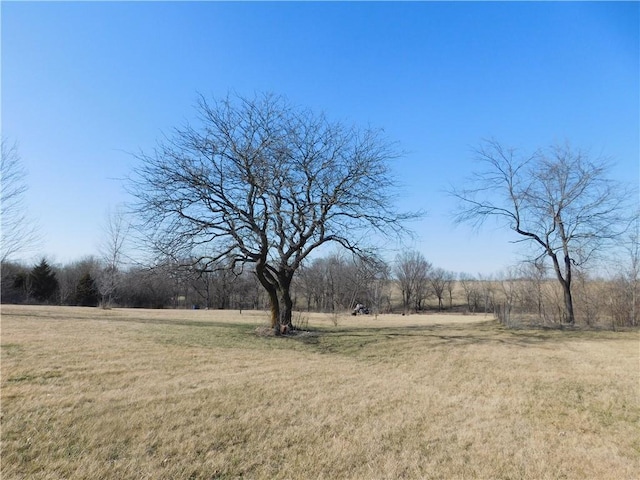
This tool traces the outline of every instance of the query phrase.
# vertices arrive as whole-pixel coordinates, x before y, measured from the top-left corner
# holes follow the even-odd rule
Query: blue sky
[[[495,274],[519,259],[512,233],[487,227],[478,233],[451,223],[453,200],[443,192],[451,185],[459,185],[474,169],[472,149],[488,136],[526,151],[566,140],[574,146],[610,157],[615,162],[614,177],[637,184],[640,179],[640,10],[638,2],[538,2],[380,2],[254,3],[216,2],[2,2],[2,134],[17,145],[29,173],[27,203],[30,215],[38,221],[44,238],[38,252],[61,264],[98,252],[107,213],[128,200],[121,180],[136,165],[132,153],[151,149],[162,134],[194,118],[196,95],[221,96],[232,90],[245,96],[266,90],[285,95],[293,102],[326,113],[331,119],[383,128],[406,153],[394,167],[403,188],[401,208],[427,210],[429,215],[412,226],[419,236],[411,245],[435,265],[458,272]]]

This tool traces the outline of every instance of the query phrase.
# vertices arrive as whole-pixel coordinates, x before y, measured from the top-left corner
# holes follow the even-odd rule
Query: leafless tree
[[[479,273],[477,276],[477,280],[478,291],[480,298],[483,302],[484,306],[484,313],[486,314],[494,310],[495,303],[495,290],[494,279],[493,275],[484,275]]]
[[[517,294],[518,275],[515,267],[511,267],[498,278],[498,284],[502,293],[501,298],[502,301],[496,307],[496,313],[499,321],[503,324],[509,326],[510,322],[511,312],[517,301],[518,292]]]
[[[337,309],[349,308],[352,288],[355,283],[356,275],[352,266],[348,264],[343,255],[337,252],[325,257],[315,258],[310,264],[301,266],[296,277],[298,289],[306,298],[307,310],[313,304],[315,309],[326,312],[333,312]]]
[[[449,308],[451,309],[453,306],[453,292],[455,288],[456,280],[456,273],[451,271],[445,271],[445,288],[448,294],[449,298]]]
[[[21,303],[27,300],[29,295],[29,283],[28,285],[29,270],[27,266],[13,261],[2,262],[0,270],[0,301],[4,304]]]
[[[356,304],[361,303],[372,309],[374,313],[379,312],[382,301],[387,299],[386,292],[388,276],[388,267],[382,259],[374,256],[355,256],[351,257],[337,253],[333,253],[327,257],[316,258],[309,264],[302,267],[295,278],[296,290],[304,299],[304,307],[309,311],[313,306],[316,310],[333,312],[339,309],[352,309]]]
[[[389,285],[390,267],[383,259],[374,257],[365,262],[363,269],[365,273],[364,277],[366,282],[367,304],[371,306],[375,315],[381,312],[384,302],[389,303]]]
[[[608,284],[608,304],[613,328],[620,326],[637,326],[639,322],[640,302],[640,219],[636,219],[628,235],[621,243],[624,257],[616,266],[616,273]]]
[[[395,277],[398,283],[402,293],[404,312],[407,313],[412,306],[417,312],[422,306],[422,302],[426,297],[429,276],[432,266],[424,257],[420,252],[410,250],[399,254],[396,258],[396,264],[394,269]]]
[[[143,308],[163,308],[171,305],[170,301],[175,294],[170,276],[165,268],[160,267],[152,269],[134,265],[128,269],[119,281],[118,303],[132,307]]]
[[[447,283],[447,272],[443,269],[438,267],[431,270],[428,280],[432,290],[438,300],[438,309],[442,311],[443,305],[443,298]]]
[[[382,287],[388,276],[388,267],[382,259],[376,256],[355,256],[352,260],[352,269],[355,274],[351,289],[351,295],[349,304],[349,308],[353,308],[358,303],[364,304],[368,309],[372,309],[377,314],[380,309],[380,302],[382,298]]]
[[[39,239],[38,229],[34,221],[28,218],[24,197],[28,189],[26,182],[26,171],[20,158],[16,144],[10,144],[8,140],[3,137],[1,143],[0,183],[1,227],[0,258],[3,263],[20,251],[25,252],[34,247]]]
[[[298,288],[305,298],[305,307],[307,311],[309,311],[313,308],[320,310],[321,308],[324,289],[323,287],[323,283],[324,278],[322,269],[319,263],[322,259],[316,259],[308,265],[303,265],[303,267],[298,270],[297,280]]]
[[[104,230],[104,234],[102,243],[100,247],[100,252],[104,266],[98,278],[98,287],[102,300],[102,307],[110,307],[121,277],[121,271],[123,263],[125,259],[125,250],[130,228],[130,224],[123,210],[119,209],[108,213]]]
[[[463,289],[465,296],[469,313],[470,312],[476,312],[479,307],[481,296],[478,280],[472,275],[467,273],[461,273],[459,276],[459,282]]]
[[[634,226],[628,239],[627,250],[629,261],[627,272],[627,277],[629,294],[627,296],[630,305],[629,322],[632,326],[637,326],[639,322],[640,302],[640,218],[637,217],[635,221]]]
[[[177,129],[152,152],[138,154],[140,165],[132,176],[129,190],[137,199],[135,209],[143,222],[141,226],[158,255],[171,258],[193,258],[212,266],[220,259],[231,258],[227,267],[236,269],[250,263],[270,300],[272,326],[291,325],[292,306],[291,287],[293,276],[308,256],[320,246],[332,242],[358,254],[368,254],[375,234],[395,236],[406,232],[403,222],[416,216],[399,212],[394,208],[395,187],[388,162],[397,156],[396,147],[378,131],[353,128],[328,121],[325,117],[295,106],[282,97],[264,93],[249,99],[234,95],[211,103],[201,96],[197,106],[200,124]]]
[[[608,164],[602,159],[591,160],[588,155],[564,145],[558,145],[523,156],[495,141],[488,141],[476,152],[483,167],[473,178],[469,187],[450,192],[461,201],[455,220],[479,225],[489,218],[498,219],[533,247],[533,258],[547,258],[551,261],[556,277],[562,288],[564,299],[564,321],[571,324],[575,322],[574,305],[572,291],[573,269],[585,264],[611,241],[617,239],[629,225],[627,205],[629,190],[607,178]]]
[[[527,310],[537,312],[538,320],[542,320],[545,316],[544,297],[544,286],[547,279],[547,268],[544,262],[540,258],[530,261],[524,262],[520,270],[521,277],[523,278],[525,286],[522,296],[522,301],[523,305]]]

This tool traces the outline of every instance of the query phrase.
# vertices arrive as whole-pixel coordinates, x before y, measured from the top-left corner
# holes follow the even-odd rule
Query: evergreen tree
[[[54,272],[44,258],[43,258],[39,264],[33,267],[29,275],[30,280],[31,294],[35,300],[43,302],[48,302],[52,300],[57,292],[58,288],[58,281]]]
[[[91,277],[90,273],[85,273],[78,282],[76,290],[76,304],[82,306],[97,306],[99,302],[100,296],[95,280]]]

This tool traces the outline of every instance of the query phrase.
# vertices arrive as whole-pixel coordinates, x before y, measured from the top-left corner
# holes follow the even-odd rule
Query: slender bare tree
[[[175,259],[194,258],[201,264],[215,266],[220,259],[230,259],[227,268],[238,268],[249,263],[270,298],[272,325],[278,331],[281,325],[291,325],[292,304],[291,285],[294,274],[308,255],[322,245],[332,242],[358,254],[369,254],[376,234],[397,236],[406,232],[403,222],[417,215],[399,212],[394,208],[395,186],[388,163],[397,156],[395,145],[387,140],[380,131],[350,128],[293,105],[282,97],[265,94],[249,98],[234,95],[211,103],[201,96],[197,106],[199,125],[176,129],[173,136],[165,140],[151,153],[138,155],[140,165],[132,177],[131,192],[138,200],[134,207],[143,222],[141,226],[157,254]]]
[[[26,171],[24,167],[16,144],[10,144],[8,140],[3,137],[1,143],[0,184],[1,226],[0,259],[3,263],[19,252],[26,252],[35,246],[39,239],[38,229],[34,221],[28,217],[25,202],[25,195],[28,189],[26,181]]]
[[[104,309],[110,307],[121,277],[121,270],[125,257],[125,252],[126,244],[131,226],[123,210],[119,209],[108,213],[106,219],[103,240],[99,250],[102,258],[103,266],[98,278],[98,288],[102,299],[101,303]]]
[[[621,243],[623,257],[613,265],[616,271],[608,285],[609,289],[608,296],[609,308],[613,327],[620,326],[637,326],[639,322],[640,302],[640,219],[636,219],[628,235]]]
[[[459,276],[459,282],[464,292],[467,304],[468,312],[476,312],[479,308],[481,296],[479,285],[480,282],[471,274],[462,272]]]
[[[627,297],[630,305],[629,322],[632,326],[637,326],[639,322],[640,300],[640,218],[636,218],[631,234],[629,236],[627,249],[629,261],[627,272],[627,276],[629,285],[629,294]]]
[[[528,310],[537,312],[538,320],[543,320],[545,316],[544,297],[544,286],[547,279],[547,269],[544,263],[541,259],[535,259],[532,261],[523,262],[520,271],[520,275],[526,285],[522,297],[522,301],[524,305]]]
[[[626,202],[630,198],[629,189],[607,178],[608,163],[600,158],[592,160],[587,154],[564,145],[555,145],[522,157],[514,149],[506,148],[493,139],[485,143],[476,153],[483,167],[473,178],[469,187],[450,192],[461,201],[456,221],[479,225],[489,218],[496,218],[520,236],[521,241],[529,243],[533,248],[532,257],[537,258],[545,257],[551,261],[556,277],[562,288],[564,299],[564,321],[571,324],[575,322],[574,304],[572,292],[573,269],[585,264],[610,242],[617,239],[629,225],[629,210]]]
[[[448,280],[447,276],[447,272],[442,268],[438,267],[439,268],[432,269],[429,275],[428,280],[432,291],[438,299],[438,310],[442,310],[443,306],[443,299]]]
[[[456,282],[456,278],[457,276],[455,272],[449,271],[445,271],[445,288],[448,293],[449,299],[449,308],[451,309],[453,306],[453,292],[455,288]]]

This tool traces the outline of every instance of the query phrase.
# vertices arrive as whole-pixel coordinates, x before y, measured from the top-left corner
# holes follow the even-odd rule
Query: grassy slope
[[[640,472],[638,332],[507,331],[481,317],[421,316],[341,317],[337,328],[323,315],[309,315],[309,324],[315,334],[288,338],[259,337],[254,334],[266,314],[254,312],[156,311],[2,306],[1,342],[2,480],[25,478],[35,479],[134,478],[138,479],[215,478],[515,478],[636,479]]]

